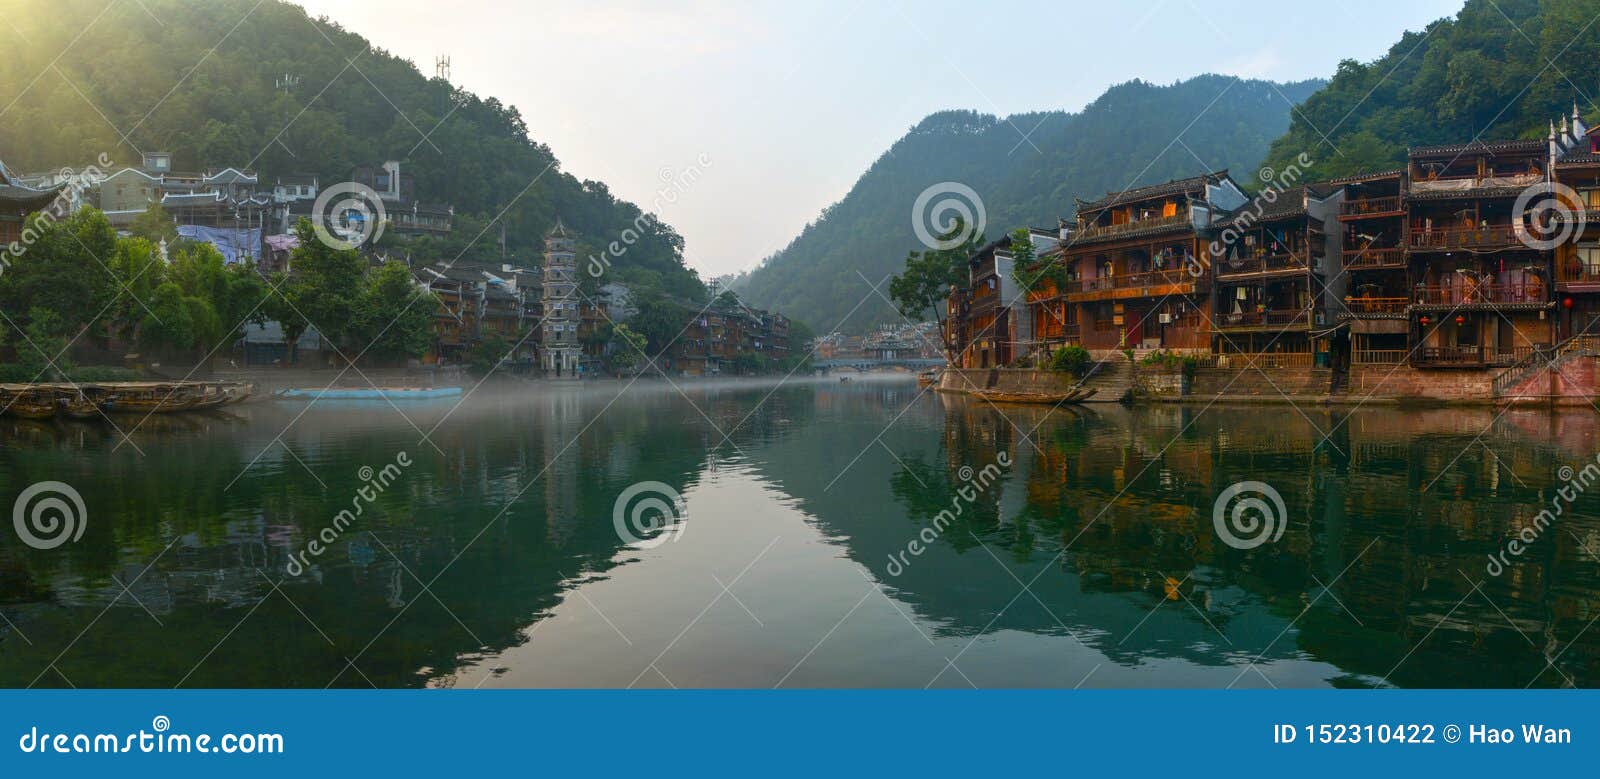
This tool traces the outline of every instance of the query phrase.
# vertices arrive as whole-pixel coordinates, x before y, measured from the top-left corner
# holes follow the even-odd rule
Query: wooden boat
[[[27,419],[46,419],[53,418],[59,410],[59,404],[53,392],[33,390],[24,390],[6,393],[0,406],[6,415]]]
[[[111,398],[102,404],[102,410],[114,413],[137,414],[170,413],[189,409],[201,400],[204,390],[191,385],[173,384],[123,384],[106,386],[111,393]]]
[[[318,400],[356,400],[381,399],[392,400],[415,399],[429,399],[458,396],[462,394],[462,387],[419,388],[403,387],[363,388],[295,388],[280,390],[276,395],[283,398]]]
[[[208,391],[190,405],[188,410],[204,410],[218,408],[234,401],[226,389],[220,387],[213,391]]]
[[[929,370],[917,374],[917,386],[922,387],[931,386],[938,383],[940,376],[938,370]]]
[[[71,417],[81,419],[88,419],[99,418],[102,414],[99,402],[92,398],[87,393],[80,393],[76,395],[68,395],[62,398],[60,402],[62,412]]]
[[[228,396],[226,404],[228,405],[240,403],[246,400],[254,394],[255,385],[251,383],[241,383],[224,386],[224,391]]]
[[[1093,396],[1098,390],[1078,388],[1065,392],[1040,393],[1018,392],[1008,392],[996,390],[975,390],[970,393],[974,396],[995,403],[1058,405],[1081,402]]]

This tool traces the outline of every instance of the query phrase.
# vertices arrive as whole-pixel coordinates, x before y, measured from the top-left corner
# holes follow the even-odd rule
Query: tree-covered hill
[[[858,332],[879,323],[899,321],[890,304],[871,293],[862,276],[874,282],[900,270],[908,250],[922,249],[913,228],[912,210],[920,192],[935,184],[952,180],[973,188],[985,206],[990,239],[1017,225],[1054,228],[1058,217],[1071,217],[1075,197],[1093,199],[1109,191],[1191,175],[1206,169],[1228,168],[1243,177],[1251,176],[1272,141],[1288,129],[1291,106],[1322,85],[1319,80],[1283,85],[1206,74],[1168,87],[1135,81],[1115,86],[1079,113],[1043,112],[1000,118],[968,111],[937,112],[914,127],[862,175],[846,197],[828,208],[787,247],[769,258],[741,284],[741,292],[752,305],[775,308],[803,319],[820,332],[836,329]]]
[[[311,19],[300,7],[278,0],[152,0],[107,3],[103,0],[9,0],[0,37],[0,157],[15,171],[82,168],[104,154],[117,163],[138,165],[140,151],[171,151],[178,170],[249,166],[265,176],[312,172],[326,185],[348,180],[354,166],[400,159],[415,177],[418,199],[456,206],[456,228],[451,239],[410,246],[437,259],[499,257],[500,223],[514,256],[533,263],[543,234],[559,218],[593,246],[605,246],[633,226],[641,210],[615,198],[601,182],[580,180],[562,171],[550,149],[530,138],[517,109],[452,87],[327,20]],[[642,235],[615,264],[614,273],[635,280],[652,279],[677,296],[699,297],[704,290],[682,261],[683,239],[670,227],[646,215]],[[297,80],[288,90],[277,88],[285,74]],[[483,229],[504,210],[499,225]]]
[[[1369,63],[1343,61],[1328,86],[1305,100],[1286,134],[1273,144],[1268,164],[1281,164],[1304,152],[1317,161],[1314,176],[1331,177],[1398,167],[1404,163],[1407,147],[1484,140],[1545,137],[1551,121],[1570,114],[1575,102],[1588,119],[1600,114],[1596,64],[1600,59],[1600,0],[1469,0],[1456,18],[1436,21],[1421,32],[1407,32],[1384,57]]]

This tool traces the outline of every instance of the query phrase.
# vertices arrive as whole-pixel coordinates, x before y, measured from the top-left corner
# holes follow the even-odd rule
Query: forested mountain
[[[1207,169],[1229,168],[1242,180],[1252,175],[1273,141],[1288,128],[1291,102],[1299,102],[1325,82],[1313,81],[1280,85],[1225,76],[1206,75],[1165,87],[1134,80],[1114,87],[1079,113],[1045,112],[999,118],[970,111],[945,111],[925,118],[868,169],[841,201],[829,207],[784,249],[770,257],[743,284],[740,291],[752,305],[777,308],[805,320],[820,333],[835,329],[855,332],[898,319],[889,303],[876,296],[855,308],[870,291],[861,276],[875,282],[900,270],[908,250],[923,248],[914,234],[912,208],[921,191],[949,180],[973,188],[986,208],[989,238],[1020,225],[1054,228],[1058,217],[1071,217],[1075,197],[1094,199],[1109,191],[1191,175]]]
[[[1600,116],[1596,63],[1600,63],[1600,3],[1595,0],[1469,0],[1456,18],[1437,21],[1421,32],[1407,32],[1384,57],[1370,63],[1342,62],[1328,86],[1307,99],[1295,116],[1288,133],[1273,144],[1268,163],[1280,165],[1304,152],[1317,162],[1315,176],[1330,177],[1402,166],[1407,147],[1471,141],[1545,137],[1551,121],[1570,114],[1575,102],[1588,118]]]
[[[254,168],[269,182],[275,174],[316,173],[325,185],[347,181],[354,166],[399,159],[414,177],[418,199],[456,207],[455,234],[448,240],[410,247],[435,259],[499,257],[500,223],[514,257],[533,263],[544,233],[558,217],[590,246],[605,246],[633,226],[640,209],[613,197],[603,183],[579,180],[563,171],[549,148],[529,138],[517,109],[455,88],[326,20],[311,19],[300,7],[276,0],[145,0],[107,3],[103,0],[9,0],[0,34],[0,156],[14,171],[85,167],[104,154],[119,165],[138,165],[141,151],[171,151],[179,171],[231,166]],[[637,281],[654,281],[680,297],[700,297],[704,289],[682,262],[683,239],[669,226],[646,216],[642,237],[615,261],[615,274]],[[483,230],[504,209],[499,225]]]

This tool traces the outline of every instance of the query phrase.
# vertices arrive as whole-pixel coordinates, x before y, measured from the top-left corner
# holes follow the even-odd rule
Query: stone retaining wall
[[[1200,366],[1187,378],[1179,365],[1130,364],[1119,354],[1103,363],[1100,373],[1085,384],[1102,389],[1095,402],[1119,401],[1130,387],[1135,398],[1160,401],[1174,400],[1275,402],[1386,403],[1423,402],[1462,404],[1518,403],[1600,407],[1600,357],[1571,357],[1560,364],[1558,371],[1539,370],[1508,390],[1504,398],[1493,397],[1493,379],[1503,370],[1421,369],[1405,365],[1351,365],[1344,392],[1331,397],[1332,371],[1325,368],[1223,368]],[[955,391],[986,388],[992,372],[997,383],[992,387],[1001,391],[1046,393],[1067,391],[1076,384],[1070,375],[1047,370],[1019,369],[946,369],[940,388]]]

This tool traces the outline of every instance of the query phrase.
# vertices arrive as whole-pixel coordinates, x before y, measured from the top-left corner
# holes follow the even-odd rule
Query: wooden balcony
[[[1506,367],[1531,354],[1535,347],[1531,346],[1517,348],[1510,351],[1496,351],[1477,346],[1460,346],[1424,347],[1415,351],[1411,364],[1420,367],[1453,368],[1473,368]]]
[[[1197,277],[1185,269],[1179,269],[1126,274],[1077,281],[1068,284],[1065,291],[1069,301],[1073,302],[1156,296],[1172,294],[1193,294]]]
[[[1185,226],[1191,224],[1189,211],[1185,209],[1172,216],[1142,219],[1120,224],[1084,227],[1076,233],[1075,241],[1095,239],[1108,238],[1159,228]]]
[[[1404,349],[1357,349],[1352,352],[1352,361],[1357,364],[1370,365],[1400,365],[1406,362],[1409,351]]]
[[[1559,264],[1557,271],[1557,284],[1564,288],[1569,288],[1579,291],[1600,291],[1600,268],[1587,267],[1575,260]],[[1600,218],[1600,214],[1595,214],[1595,218]]]
[[[1410,234],[1408,245],[1413,251],[1452,251],[1456,250],[1509,248],[1525,246],[1521,239],[1527,232],[1521,225],[1504,224],[1470,228],[1443,229],[1437,228],[1430,230],[1415,227]]]
[[[1403,202],[1399,196],[1349,200],[1341,203],[1339,218],[1343,221],[1358,219],[1378,218],[1402,216],[1404,212]]]
[[[1385,248],[1369,247],[1364,249],[1354,250],[1348,250],[1343,253],[1344,263],[1346,270],[1366,270],[1396,268],[1405,268],[1407,264],[1406,256],[1404,250],[1400,248]]]
[[[1266,255],[1234,261],[1221,261],[1214,264],[1219,279],[1286,274],[1303,274],[1308,271],[1307,254],[1303,252],[1298,254],[1293,253]]]
[[[1401,297],[1362,297],[1358,298],[1346,297],[1345,302],[1348,309],[1353,316],[1361,316],[1401,315],[1411,302],[1411,298]]]
[[[1310,325],[1310,311],[1306,309],[1299,310],[1274,310],[1228,314],[1218,317],[1216,326],[1219,331],[1230,332],[1253,330],[1286,330],[1303,329]]]
[[[1258,369],[1310,368],[1314,360],[1312,353],[1296,351],[1281,351],[1277,352],[1224,352],[1214,355],[1209,362],[1218,367],[1239,369],[1248,366]]]
[[[1413,299],[1416,305],[1463,307],[1529,304],[1540,304],[1548,302],[1547,292],[1548,286],[1542,282],[1507,284],[1473,284],[1442,286],[1419,285],[1415,289]]]

